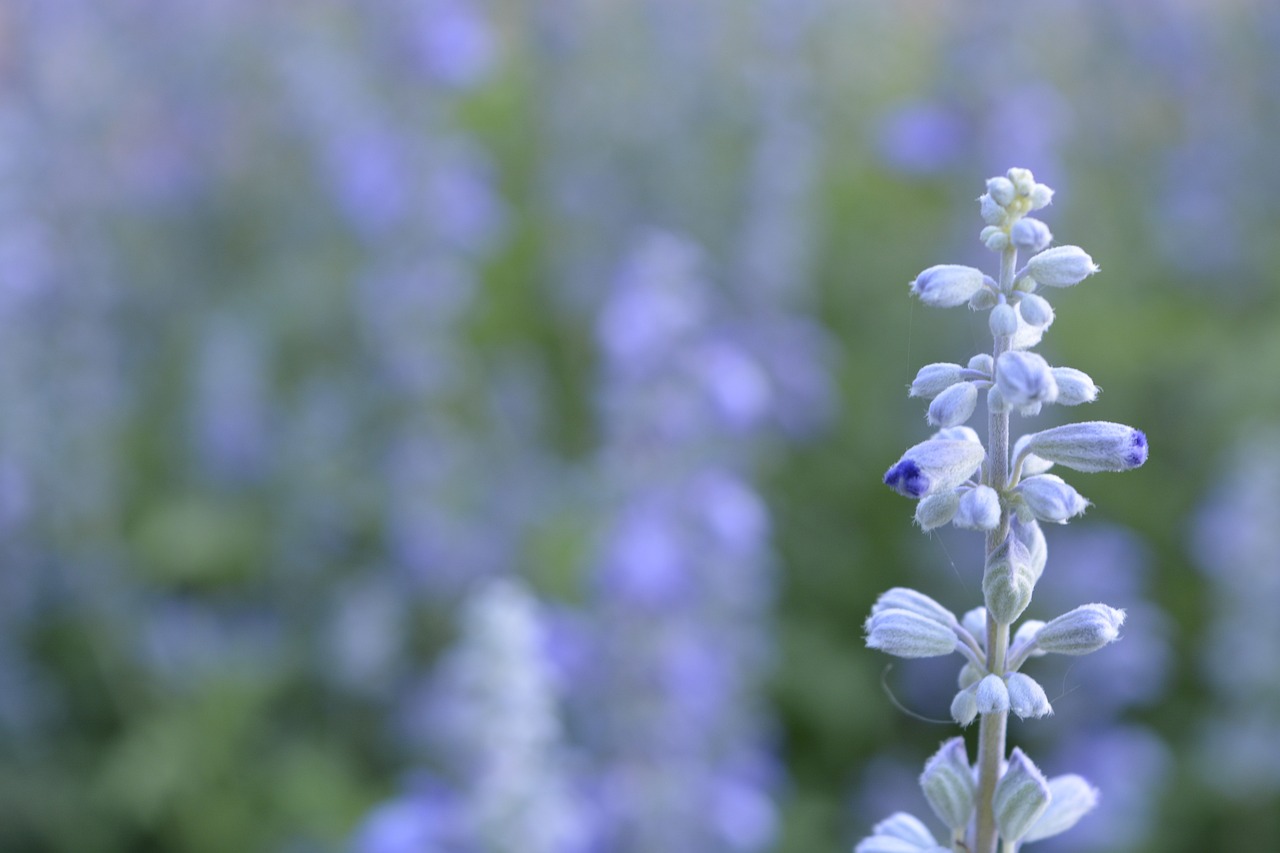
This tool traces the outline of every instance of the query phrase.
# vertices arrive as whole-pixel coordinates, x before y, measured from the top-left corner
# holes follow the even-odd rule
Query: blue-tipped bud
[[[1052,708],[1042,687],[1033,679],[1020,672],[1015,672],[1008,675],[1006,679],[1011,711],[1021,719],[1030,717],[1037,718],[1052,714]]]
[[[951,386],[936,396],[928,409],[927,419],[930,424],[946,427],[962,425],[971,417],[976,407],[978,396],[977,387],[971,382],[961,382]]]
[[[1046,224],[1036,218],[1024,217],[1012,225],[1009,232],[1012,243],[1020,250],[1034,253],[1039,252],[1047,247],[1052,240],[1052,235]]]
[[[1031,293],[1020,296],[1018,304],[1018,310],[1023,320],[1029,325],[1040,328],[1046,328],[1053,323],[1055,315],[1051,305],[1045,298]]]
[[[911,291],[925,303],[937,307],[955,307],[966,303],[977,293],[985,287],[995,287],[994,281],[977,269],[969,266],[944,264],[931,267],[921,272],[911,284]]]
[[[925,797],[943,823],[957,833],[967,826],[974,811],[976,788],[973,772],[969,763],[964,738],[954,737],[943,743],[938,751],[927,762],[919,781]]]
[[[1018,320],[1016,311],[1013,306],[1004,301],[994,307],[989,315],[989,329],[993,337],[1009,337],[1016,333],[1018,326]]]
[[[1098,603],[1091,603],[1076,608],[1048,622],[1036,632],[1034,642],[1039,649],[1045,652],[1072,655],[1081,655],[1093,652],[1116,640],[1125,619],[1125,611]]]
[[[910,387],[909,397],[931,399],[957,383],[962,381],[964,369],[961,365],[952,363],[932,363],[920,368]]]
[[[984,600],[988,612],[997,622],[1007,625],[1015,622],[1030,603],[1036,578],[1032,572],[1029,553],[1023,544],[1015,537],[1011,535],[988,555],[983,581]]]
[[[1038,769],[1019,748],[1014,748],[1010,756],[1006,770],[996,785],[993,800],[993,809],[999,834],[1008,844],[1015,844],[1024,837],[1048,807],[1052,795],[1047,781]]]
[[[1024,512],[1029,513],[1034,519],[1054,523],[1064,524],[1071,518],[1084,512],[1090,504],[1074,488],[1054,474],[1041,474],[1024,479],[1015,490],[1020,499],[1018,507],[1020,515]]]
[[[1083,472],[1123,471],[1139,467],[1148,459],[1148,444],[1145,436],[1141,431],[1122,424],[1099,421],[1092,421],[1065,425],[1025,436],[1025,448],[1044,459]]]
[[[1052,370],[1059,392],[1056,403],[1064,405],[1078,405],[1095,401],[1100,390],[1089,376],[1084,372],[1071,368],[1059,367]]]
[[[954,630],[929,617],[907,610],[890,608],[871,615],[865,624],[867,646],[902,658],[918,658],[945,655],[954,651],[958,640]]]
[[[891,609],[905,610],[931,619],[952,630],[958,623],[954,614],[931,597],[910,588],[897,587],[889,590],[879,596],[871,609],[872,615]]]
[[[950,707],[950,712],[954,721],[962,727],[967,727],[978,715],[977,685],[975,684],[960,690],[954,697]]]
[[[873,828],[873,834],[907,842],[913,845],[912,850],[927,849],[937,845],[936,840],[924,823],[914,816],[904,812],[899,812],[878,823]],[[857,849],[858,853],[867,853],[860,845]]]
[[[984,484],[965,491],[960,497],[957,509],[952,520],[957,526],[970,529],[993,530],[999,525],[1001,514],[999,497],[995,490]]]
[[[1007,207],[1014,200],[1016,193],[1015,186],[1009,178],[1003,177],[995,177],[987,180],[987,194],[1001,207]]]
[[[1098,801],[1098,791],[1083,778],[1073,773],[1050,778],[1047,783],[1051,794],[1049,806],[1023,837],[1023,843],[1029,843],[1051,837],[1072,828],[1081,818],[1095,807]]]
[[[979,681],[975,689],[975,695],[977,710],[979,714],[998,714],[1007,713],[1010,708],[1009,694],[1006,683],[1000,677],[993,674],[989,674]]]
[[[954,489],[930,495],[918,502],[914,517],[915,522],[926,532],[950,523],[956,514],[960,504],[961,498]]]
[[[977,471],[985,457],[985,451],[980,444],[965,440],[931,439],[909,448],[900,461],[890,468],[884,476],[884,483],[906,497],[918,499],[937,492],[954,489]]]
[[[997,361],[995,382],[1007,404],[1013,407],[1020,408],[1039,403],[1052,403],[1058,397],[1058,389],[1052,370],[1042,356],[1035,353],[1018,351],[1004,352]]]
[[[1060,246],[1043,251],[1028,260],[1025,272],[1041,286],[1058,287],[1074,286],[1099,270],[1091,257],[1078,246]]]

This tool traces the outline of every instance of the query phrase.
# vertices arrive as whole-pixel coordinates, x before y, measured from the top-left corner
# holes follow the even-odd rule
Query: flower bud
[[[1030,170],[1023,168],[1011,168],[1007,173],[1009,179],[1012,183],[1017,195],[1025,197],[1030,195],[1034,187],[1035,183],[1033,175]]]
[[[1084,512],[1090,504],[1074,488],[1054,474],[1041,474],[1024,479],[1016,489],[1016,493],[1020,496],[1025,507],[1036,520],[1064,524],[1071,518]]]
[[[996,363],[996,384],[1008,404],[1015,407],[1022,407],[1038,403],[1052,403],[1058,395],[1058,389],[1051,369],[1043,357],[1035,353],[1018,351],[1010,351],[1002,354]]]
[[[961,619],[962,627],[979,640],[982,645],[985,640],[987,629],[987,616],[985,607],[976,607],[966,612]]]
[[[976,696],[976,686],[971,686],[959,691],[954,697],[950,707],[950,712],[954,721],[962,727],[966,727],[978,716],[978,704]]]
[[[985,247],[992,251],[1000,252],[1009,247],[1010,243],[1009,236],[1002,229],[989,226],[979,235]]]
[[[1093,402],[1097,397],[1100,390],[1089,376],[1083,372],[1072,368],[1060,367],[1052,370],[1054,377],[1059,389],[1059,395],[1056,402],[1063,405],[1076,405]]]
[[[992,290],[984,288],[976,293],[969,301],[969,305],[970,309],[976,311],[987,310],[993,307],[997,304],[998,300],[997,294]]]
[[[1037,718],[1052,714],[1052,708],[1042,687],[1033,679],[1020,672],[1013,672],[1006,677],[1011,711],[1021,719],[1032,717]]]
[[[1011,534],[1026,548],[1029,558],[1029,566],[1033,579],[1038,581],[1047,562],[1047,544],[1040,526],[1036,521],[1024,522],[1015,517],[1011,521]]]
[[[1045,250],[1030,258],[1026,266],[1027,274],[1041,286],[1060,287],[1074,286],[1099,270],[1090,256],[1077,246],[1061,246]]]
[[[1007,713],[1010,707],[1008,690],[1006,684],[1000,677],[993,674],[989,674],[979,681],[975,689],[975,697],[979,714]]]
[[[989,316],[989,328],[993,337],[1010,337],[1017,331],[1018,321],[1015,309],[1007,303],[1002,302],[994,307]]]
[[[1122,471],[1140,467],[1148,458],[1148,447],[1146,437],[1141,431],[1122,424],[1099,421],[1091,421],[1060,426],[1026,436],[1026,449],[1047,460],[1084,472]]]
[[[1047,206],[1051,203],[1054,192],[1054,190],[1044,184],[1037,183],[1033,186],[1029,196],[1032,210],[1038,210]]]
[[[867,647],[880,650],[892,655],[905,658],[931,657],[948,654],[954,651],[958,642],[954,630],[933,619],[908,610],[890,608],[871,615],[865,623]]]
[[[953,427],[945,428],[939,430],[930,437],[934,440],[946,440],[967,441],[981,446],[981,440],[977,433],[973,428],[966,426],[957,426]]]
[[[987,674],[984,668],[980,668],[971,662],[966,662],[957,675],[957,684],[959,688],[963,690],[976,684]]]
[[[1050,805],[1023,837],[1023,843],[1029,843],[1057,835],[1071,828],[1086,814],[1095,807],[1098,801],[1098,791],[1083,778],[1073,773],[1048,779],[1048,785],[1051,795]]]
[[[961,425],[971,417],[976,407],[978,396],[977,387],[971,382],[961,382],[953,385],[937,395],[929,407],[927,417],[930,424],[946,427]]]
[[[1023,647],[1032,646],[1035,642],[1035,635],[1046,623],[1040,620],[1024,620],[1020,625],[1011,641],[1009,653],[1010,658],[1016,656]],[[1039,657],[1047,654],[1042,649],[1035,647],[1025,655],[1029,657]]]
[[[1009,345],[1012,350],[1018,351],[1031,349],[1040,343],[1048,327],[1033,325],[1027,322],[1019,314],[1018,321],[1018,329],[1010,339]]]
[[[1011,624],[1018,618],[1030,603],[1035,582],[1030,563],[1030,556],[1026,548],[1016,537],[1010,536],[988,556],[983,579],[984,600],[988,611],[999,624]]]
[[[929,495],[918,502],[914,516],[915,521],[923,531],[928,531],[950,523],[956,514],[961,499],[955,490],[949,490]]]
[[[931,267],[920,273],[911,284],[911,291],[925,303],[937,307],[954,307],[968,302],[970,298],[987,286],[994,287],[996,283],[977,269],[969,266],[944,264]]]
[[[1051,792],[1047,782],[1042,774],[1020,749],[1015,747],[1010,756],[1006,770],[996,785],[993,800],[993,809],[999,834],[1009,844],[1016,844],[1045,812],[1050,802]]]
[[[987,402],[988,412],[1001,413],[1011,411],[1012,407],[1008,403],[997,385],[993,385],[988,389]]]
[[[953,385],[961,381],[964,368],[958,364],[950,363],[932,363],[920,368],[915,379],[910,386],[909,397],[932,399]]]
[[[957,526],[970,529],[993,530],[1000,524],[1001,510],[998,494],[990,486],[980,485],[966,491],[960,496],[957,509],[952,520]]]
[[[1007,211],[992,197],[990,193],[985,193],[978,199],[980,204],[980,216],[987,225],[996,226],[1003,224]]]
[[[1051,305],[1045,298],[1028,292],[1020,297],[1018,305],[1020,315],[1026,323],[1036,327],[1045,328],[1052,324],[1055,316]]]
[[[1047,247],[1052,240],[1052,235],[1046,224],[1036,218],[1024,217],[1012,225],[1009,232],[1011,241],[1019,250],[1031,252],[1038,252]]]
[[[943,743],[940,749],[927,762],[919,781],[925,797],[940,819],[953,831],[961,831],[967,826],[975,808],[976,784],[968,758],[964,738],[954,737]]]
[[[929,596],[909,588],[895,587],[880,595],[872,606],[872,615],[891,609],[901,609],[929,618],[951,629],[958,624],[954,614]]]
[[[1076,608],[1048,622],[1036,632],[1034,641],[1039,649],[1045,652],[1072,655],[1081,655],[1091,653],[1116,640],[1125,618],[1125,611],[1097,603],[1091,603]]]
[[[904,812],[898,812],[873,826],[873,834],[907,842],[915,846],[910,850],[925,849],[936,845],[936,840],[924,823],[914,816]],[[860,844],[855,853],[866,853]],[[898,850],[909,849],[899,847]]]
[[[1001,207],[1007,207],[1014,199],[1016,191],[1014,183],[1009,178],[1003,177],[995,177],[987,180],[987,190],[990,197]]]
[[[994,370],[994,363],[991,355],[987,353],[979,353],[971,358],[967,365],[968,369],[981,372],[986,374],[989,378]]]
[[[953,489],[977,471],[986,456],[981,444],[965,440],[931,439],[909,448],[900,461],[890,468],[884,476],[884,483],[904,496],[917,499],[941,491]]]

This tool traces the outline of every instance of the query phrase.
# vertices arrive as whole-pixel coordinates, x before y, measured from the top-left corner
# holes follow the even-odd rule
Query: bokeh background
[[[914,584],[960,612],[980,603],[978,537],[914,531],[909,504],[880,485],[881,473],[929,429],[904,389],[922,363],[962,360],[987,345],[982,317],[912,304],[905,284],[935,262],[990,264],[974,202],[987,177],[1024,165],[1059,192],[1044,217],[1059,239],[1090,251],[1103,273],[1060,296],[1044,355],[1090,373],[1106,390],[1087,415],[1145,429],[1152,460],[1138,473],[1075,478],[1094,506],[1081,522],[1049,532],[1050,563],[1030,614],[1041,619],[1094,599],[1129,609],[1125,639],[1090,659],[1033,662],[1057,715],[1011,729],[1046,773],[1084,772],[1104,790],[1100,810],[1045,851],[1189,851],[1280,848],[1280,160],[1280,6],[1262,1],[874,3],[863,0],[311,0],[5,0],[0,10],[0,843],[3,851],[683,853],[846,850],[886,813],[904,808],[932,821],[913,779],[944,737],[955,663],[897,662],[862,648],[862,619],[885,587]]]

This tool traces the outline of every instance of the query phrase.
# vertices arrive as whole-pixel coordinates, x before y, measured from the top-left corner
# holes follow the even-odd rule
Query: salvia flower
[[[966,491],[959,497],[956,511],[951,521],[958,527],[983,530],[993,530],[999,525],[1001,512],[999,496],[991,486],[980,485]]]
[[[1023,320],[1032,326],[1046,328],[1052,324],[1055,316],[1051,304],[1044,298],[1035,294],[1028,293],[1022,295],[1018,300],[1018,311]]]
[[[913,589],[902,587],[897,587],[889,590],[879,596],[872,608],[872,615],[891,609],[906,610],[931,619],[950,628],[957,625],[957,619],[953,613],[935,600],[928,596]]]
[[[1010,710],[1020,718],[1025,719],[1029,717],[1037,718],[1052,714],[1052,708],[1044,690],[1035,680],[1020,672],[1015,672],[1007,675],[1006,682],[1009,696]]]
[[[1033,518],[1042,521],[1064,524],[1071,518],[1084,512],[1090,504],[1077,491],[1058,476],[1051,474],[1041,474],[1024,479],[1015,490],[1022,501],[1018,508],[1020,512],[1024,510]]]
[[[927,800],[938,816],[949,828],[956,832],[963,831],[969,822],[974,810],[976,786],[963,737],[954,737],[943,743],[938,752],[929,759],[920,778],[920,785]]]
[[[1043,357],[1035,353],[1020,351],[1011,351],[1002,354],[996,363],[996,384],[1008,405],[1019,408],[1038,403],[1053,403],[1058,397],[1058,387],[1052,370]]]
[[[1052,240],[1052,235],[1046,224],[1036,218],[1024,217],[1011,226],[1009,234],[1011,242],[1021,251],[1039,252],[1047,247]]]
[[[1063,405],[1075,405],[1094,402],[1099,394],[1100,389],[1086,373],[1069,367],[1060,367],[1051,369],[1059,390],[1056,402]]]
[[[905,497],[921,498],[938,491],[955,488],[977,471],[985,457],[985,452],[981,444],[965,440],[931,439],[909,448],[900,460],[886,472],[883,482]]]
[[[964,369],[960,364],[949,363],[933,363],[920,368],[915,379],[911,384],[909,392],[909,397],[922,397],[926,399],[931,399],[964,379]]]
[[[977,387],[971,382],[961,382],[951,386],[935,397],[927,412],[927,419],[930,424],[945,427],[951,427],[963,424],[971,417],[976,407],[978,396]]]
[[[854,849],[854,853],[948,853],[949,848],[942,847],[924,824],[917,818],[905,812],[897,812],[873,827],[873,835],[861,841]]]
[[[1048,807],[1021,839],[1024,844],[1051,837],[1072,828],[1080,819],[1097,805],[1099,792],[1082,777],[1074,774],[1068,774],[1048,779],[1048,786],[1051,797]]]
[[[1025,755],[1020,748],[1015,747],[1010,756],[1007,768],[996,785],[993,804],[997,826],[1002,837],[1009,843],[1015,843],[1022,839],[1048,808],[1052,793],[1047,781],[1036,766]]]
[[[948,490],[930,495],[919,502],[915,514],[915,521],[925,532],[950,523],[956,515],[961,502],[961,497],[955,490]]]
[[[993,674],[989,674],[979,681],[976,686],[974,694],[978,713],[982,714],[1005,713],[1010,710],[1010,698],[1008,688],[1004,680]]]
[[[1030,603],[1036,578],[1032,574],[1030,554],[1021,541],[1011,535],[989,555],[982,584],[987,611],[1003,624],[1011,624],[1017,619]]]
[[[1099,270],[1089,255],[1077,246],[1061,246],[1045,250],[1032,257],[1026,265],[1026,274],[1039,285],[1053,287],[1067,287],[1076,285]]]
[[[937,307],[953,307],[965,304],[977,293],[986,287],[994,287],[994,281],[974,267],[959,265],[942,264],[933,266],[921,272],[911,284],[911,292],[927,304]]]
[[[1094,603],[1080,606],[1048,622],[1035,633],[1035,644],[1041,651],[1071,655],[1083,655],[1097,650],[1117,639],[1125,618],[1125,611],[1102,604]]]
[[[872,614],[864,625],[867,633],[866,645],[892,655],[905,658],[933,657],[948,654],[956,650],[957,636],[953,629],[928,616],[907,609],[889,608]]]
[[[1147,460],[1149,450],[1145,434],[1139,430],[1122,424],[1100,421],[1091,421],[1060,426],[1028,435],[1022,448],[1046,460],[1083,472],[1124,471],[1139,467]]]

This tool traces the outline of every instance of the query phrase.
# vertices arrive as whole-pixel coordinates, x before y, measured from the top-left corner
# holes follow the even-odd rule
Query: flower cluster
[[[1052,470],[1056,466],[1082,472],[1123,471],[1141,466],[1149,455],[1145,435],[1131,426],[1092,420],[1028,433],[1010,443],[1010,415],[1035,416],[1048,404],[1078,405],[1095,401],[1100,391],[1089,375],[1070,367],[1055,367],[1032,351],[1056,317],[1045,292],[1078,284],[1099,270],[1089,255],[1077,246],[1048,247],[1053,238],[1046,224],[1027,215],[1048,205],[1054,193],[1024,169],[1012,169],[1004,176],[990,179],[978,203],[985,226],[978,238],[1002,258],[998,280],[970,266],[944,264],[928,268],[911,283],[911,292],[928,305],[987,310],[994,350],[974,355],[967,363],[934,363],[919,370],[909,395],[929,400],[927,420],[940,430],[911,448],[885,473],[884,484],[917,502],[915,520],[926,531],[948,524],[986,532],[983,604],[960,617],[921,592],[898,587],[879,596],[866,623],[867,646],[907,659],[959,653],[964,659],[950,713],[962,727],[981,717],[978,761],[972,765],[962,738],[949,739],[927,764],[920,781],[927,800],[948,829],[952,848],[991,853],[1000,839],[1007,850],[1066,831],[1096,804],[1097,792],[1078,775],[1046,779],[1019,748],[1004,756],[1007,715],[1036,718],[1053,713],[1045,690],[1021,669],[1029,659],[1047,654],[1084,655],[1117,640],[1126,613],[1101,603],[1083,604],[1046,622],[1023,618],[1048,559],[1041,522],[1063,524],[1085,511],[1090,502]],[[947,849],[916,818],[900,813],[879,824],[856,851]],[[967,424],[976,409],[984,391],[989,430],[986,443]],[[1017,264],[1019,250],[1033,253],[1021,269]]]

